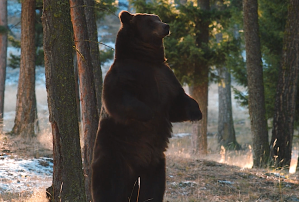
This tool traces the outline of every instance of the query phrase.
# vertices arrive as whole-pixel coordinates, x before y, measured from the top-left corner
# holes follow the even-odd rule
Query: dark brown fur
[[[104,81],[103,94],[103,108],[94,151],[92,189],[94,202],[122,202],[137,201],[138,186],[135,182],[140,178],[141,183],[138,201],[162,202],[165,189],[165,153],[172,129],[171,122],[184,121],[189,120],[193,121],[201,119],[201,112],[195,100],[186,95],[182,87],[166,63],[164,55],[163,39],[169,32],[169,26],[161,21],[157,15],[140,14],[132,15],[124,10],[120,15],[122,26],[119,31],[116,42],[116,54],[114,62],[107,73]]]

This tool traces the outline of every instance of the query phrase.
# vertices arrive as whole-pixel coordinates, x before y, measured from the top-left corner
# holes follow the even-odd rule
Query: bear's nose
[[[165,37],[167,34],[168,36],[170,29],[169,31],[170,27],[169,25],[165,23],[164,26]]]
[[[169,25],[165,23],[164,25],[164,29],[169,31],[170,26]]]

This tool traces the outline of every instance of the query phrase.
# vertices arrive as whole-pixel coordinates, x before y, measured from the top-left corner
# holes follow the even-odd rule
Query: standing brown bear
[[[95,144],[92,168],[92,194],[94,202],[119,202],[140,201],[162,202],[165,189],[165,153],[172,130],[171,122],[188,121],[196,121],[203,117],[196,101],[187,95],[166,62],[164,54],[163,38],[169,34],[169,25],[162,22],[158,16],[147,14],[131,14],[126,11],[122,11],[119,16],[121,23],[121,27],[117,36],[114,62],[107,73],[104,81],[103,92],[103,105],[102,114]],[[140,180],[140,188],[138,185]]]

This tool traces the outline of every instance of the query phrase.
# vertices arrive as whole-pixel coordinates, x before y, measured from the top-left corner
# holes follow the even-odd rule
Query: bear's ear
[[[119,17],[121,21],[123,24],[127,24],[132,20],[133,16],[132,14],[131,14],[127,11],[121,11],[119,15]]]

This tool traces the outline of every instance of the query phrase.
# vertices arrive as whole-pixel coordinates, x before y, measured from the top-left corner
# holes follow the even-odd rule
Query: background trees
[[[218,57],[216,57],[216,64],[218,76],[218,116],[218,140],[219,146],[223,146],[227,149],[231,150],[240,149],[241,147],[238,143],[236,139],[233,117],[232,107],[231,78],[231,72],[232,68],[229,60],[236,60],[232,56],[236,55],[236,50],[240,49],[239,45],[240,41],[239,31],[237,28],[238,26],[236,21],[224,16],[230,16],[230,18],[235,15],[233,12],[235,8],[239,13],[241,9],[237,6],[235,2],[232,2],[230,6],[225,5],[223,1],[219,1],[216,5],[217,11],[226,15],[217,19],[215,26],[220,28],[214,30],[215,34],[214,42],[216,47],[215,47]]]
[[[258,18],[257,9],[258,11],[258,5],[257,0],[246,0],[243,2],[244,22],[245,43],[246,51],[246,61],[248,88],[249,98],[248,103],[251,122],[251,129],[253,141],[253,156],[254,166],[261,167],[266,166],[269,154],[268,136],[266,115],[265,106],[262,65],[259,33]]]
[[[299,0],[291,0],[288,9],[288,16],[284,36],[282,55],[280,66],[279,77],[276,94],[275,103],[272,137],[270,147],[271,145],[271,153],[276,167],[290,166],[292,151],[292,146],[294,130],[294,126],[296,107],[296,98],[298,87],[299,65],[299,21],[298,23],[299,14],[296,10],[299,6]]]
[[[11,132],[16,135],[20,135],[26,138],[30,138],[36,134],[36,130],[38,130],[37,119],[37,111],[35,89],[35,36],[34,32],[35,28],[35,10],[36,0],[29,0],[27,1],[22,1],[21,26],[21,53],[20,70],[18,86],[17,102],[16,109],[15,124]]]
[[[208,94],[209,66],[208,62],[205,57],[201,57],[201,58],[197,60],[196,65],[194,65],[192,82],[190,86],[190,94],[198,103],[203,115],[202,120],[197,123],[199,124],[194,124],[193,132],[192,136],[194,136],[195,146],[195,153],[203,155],[207,155],[207,121],[208,115],[207,117],[208,107]],[[208,52],[209,34],[209,20],[208,15],[204,15],[205,11],[207,13],[210,8],[210,0],[198,0],[197,3],[200,10],[199,10],[203,15],[197,16],[195,23],[195,34],[196,32],[195,40],[196,46],[204,52]]]
[[[84,8],[87,25],[88,34],[88,38],[92,63],[93,69],[96,98],[96,104],[98,112],[98,116],[100,116],[101,107],[101,103],[102,85],[103,82],[101,66],[100,54],[98,40],[98,34],[96,20],[96,15],[95,8],[96,10],[96,5],[94,0],[84,0],[84,5],[86,5],[86,7]]]
[[[83,155],[84,159],[85,189],[86,188],[87,201],[91,201],[91,164],[94,144],[99,120],[99,116],[98,112],[102,106],[97,106],[97,94],[99,95],[100,100],[101,84],[102,83],[98,81],[103,77],[97,78],[99,86],[95,87],[94,77],[94,73],[102,72],[98,70],[100,66],[98,58],[96,58],[100,56],[93,53],[93,59],[90,52],[95,52],[99,54],[98,47],[93,46],[93,49],[90,49],[90,38],[92,32],[96,33],[96,25],[93,25],[94,27],[87,28],[87,19],[84,13],[83,0],[70,0],[71,12],[71,16],[74,32],[75,44],[77,53],[78,71],[79,78],[80,82],[80,88],[81,96],[80,94],[82,112],[81,110],[83,124],[84,146],[84,151]],[[93,65],[99,65],[94,67]],[[96,92],[95,89],[97,89],[97,93]]]
[[[7,31],[8,33],[7,24],[7,0],[3,0],[1,1],[0,2],[0,134],[2,131],[3,123],[4,103],[5,79],[6,79],[6,69],[7,49]]]

